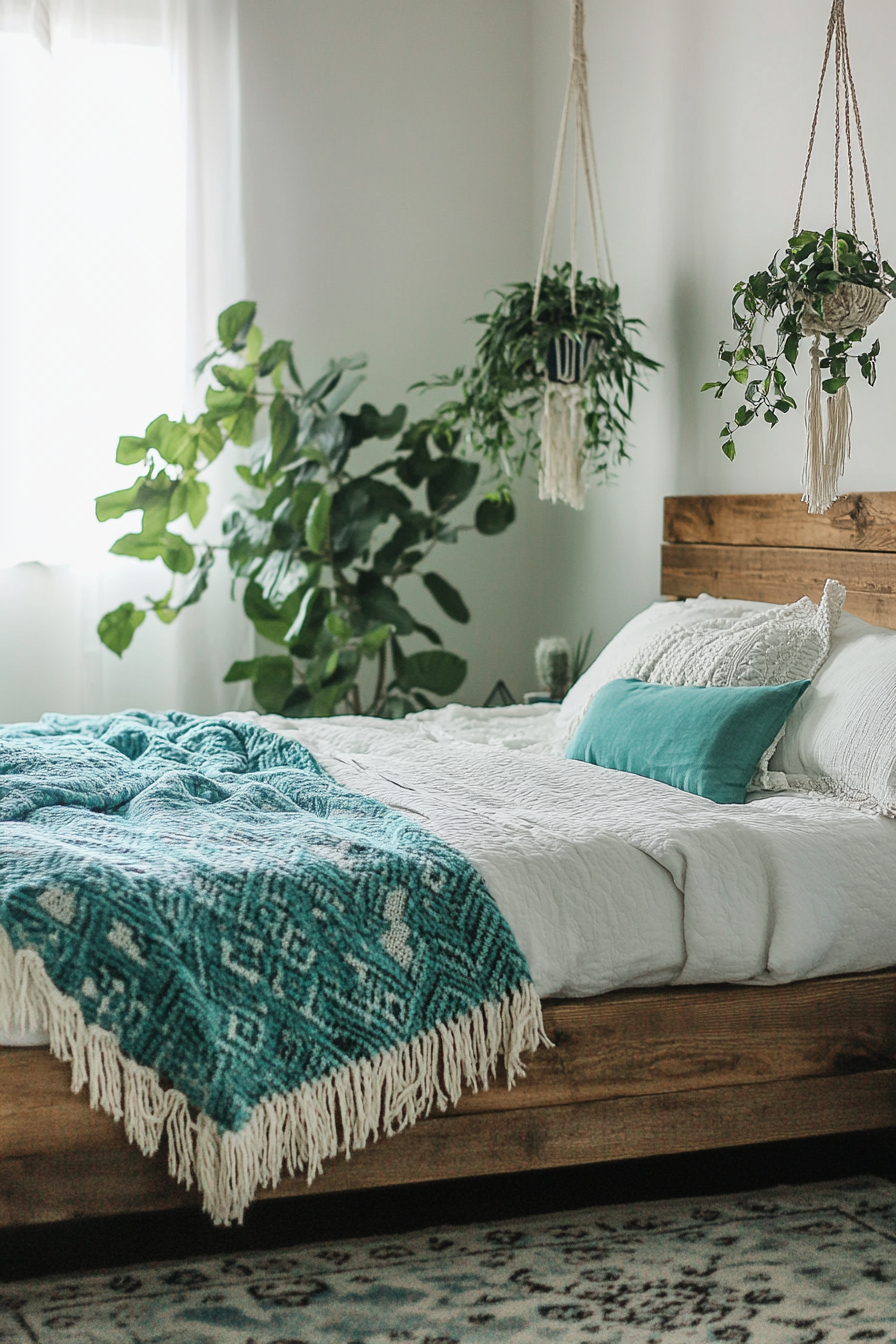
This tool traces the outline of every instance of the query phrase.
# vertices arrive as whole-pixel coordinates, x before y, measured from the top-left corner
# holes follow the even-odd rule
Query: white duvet
[[[407,812],[465,854],[480,871],[527,957],[536,989],[543,996],[583,996],[628,986],[733,981],[776,983],[815,976],[880,968],[896,963],[896,821],[855,812],[841,804],[788,794],[754,796],[747,804],[723,806],[647,779],[562,758],[565,735],[553,706],[485,710],[451,706],[396,722],[346,717],[327,720],[258,719],[265,726],[301,740],[339,782]]]
[[[339,782],[406,812],[465,854],[481,873],[527,958],[536,989],[543,996],[585,996],[624,987],[728,981],[775,983],[828,974],[876,969],[896,963],[896,820],[855,812],[842,804],[786,794],[755,796],[747,804],[722,806],[650,780],[562,758],[565,735],[554,707],[539,706],[489,710],[452,706],[396,722],[350,717],[304,721],[242,714],[303,743]],[[26,1042],[8,1032],[0,1043]]]

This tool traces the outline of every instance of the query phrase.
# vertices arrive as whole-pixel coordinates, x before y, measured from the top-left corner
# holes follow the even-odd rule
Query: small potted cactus
[[[552,700],[562,700],[571,685],[571,650],[568,640],[563,637],[554,636],[540,639],[536,648],[535,655],[536,671],[540,682]]]

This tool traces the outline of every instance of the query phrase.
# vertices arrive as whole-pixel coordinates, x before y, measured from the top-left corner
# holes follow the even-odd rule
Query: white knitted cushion
[[[846,612],[833,638],[830,655],[789,720],[787,733],[771,761],[771,786],[835,796],[861,808],[896,818],[896,631],[873,626]]]
[[[846,590],[838,581],[828,580],[817,608],[807,596],[788,606],[773,606],[731,620],[727,615],[712,615],[697,623],[674,625],[656,634],[621,669],[618,675],[668,685],[763,686],[813,678],[828,654],[832,635],[839,621]]]
[[[595,693],[604,685],[622,675],[620,669],[629,662],[636,652],[664,630],[705,622],[710,617],[734,623],[749,612],[772,610],[769,604],[727,601],[701,594],[698,598],[681,601],[661,601],[654,603],[631,619],[609,642],[569,691],[558,712],[557,721],[569,740],[574,735]]]
[[[657,602],[630,621],[610,642],[566,696],[558,714],[558,724],[569,741],[578,728],[597,689],[620,676],[678,685],[768,685],[812,678],[825,659],[842,607],[846,589],[829,579],[817,609],[807,596],[788,606],[711,598],[708,594],[682,602]],[[769,787],[763,759],[761,775],[763,786]]]

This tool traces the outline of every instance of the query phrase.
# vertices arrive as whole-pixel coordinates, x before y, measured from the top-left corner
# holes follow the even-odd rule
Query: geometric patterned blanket
[[[463,1083],[484,1087],[503,1055],[510,1085],[521,1072],[520,1052],[544,1041],[539,1007],[523,955],[479,874],[465,858],[404,815],[336,784],[301,745],[249,723],[129,711],[109,716],[45,716],[39,724],[0,726],[0,1016],[48,1026],[53,1052],[73,1063],[73,1088],[89,1084],[92,1103],[124,1119],[130,1138],[151,1154],[167,1134],[170,1171],[189,1184],[195,1176],[216,1222],[238,1220],[258,1184],[304,1168],[311,1181],[325,1158],[397,1129],[458,1097]]]

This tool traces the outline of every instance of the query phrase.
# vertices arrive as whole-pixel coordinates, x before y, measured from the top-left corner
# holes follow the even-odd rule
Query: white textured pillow
[[[766,686],[813,678],[829,653],[832,635],[839,620],[846,591],[838,581],[828,580],[817,608],[807,596],[787,606],[774,606],[742,616],[733,622],[725,615],[712,615],[701,621],[671,626],[653,637],[620,670],[619,675],[660,684],[722,686]]]
[[[817,609],[807,596],[788,606],[716,599],[704,594],[687,602],[657,602],[631,620],[607,646],[570,691],[559,710],[558,723],[570,740],[577,730],[597,689],[620,676],[675,685],[770,685],[812,678],[827,656],[846,592],[837,581],[828,580]],[[763,759],[760,777],[764,787],[769,787],[766,771],[768,753]]]
[[[772,785],[837,797],[859,807],[896,818],[896,631],[873,626],[846,612],[832,640],[831,654],[789,720],[787,733],[771,763]]]
[[[671,628],[679,629],[705,623],[709,619],[735,624],[749,614],[763,612],[768,613],[780,609],[773,604],[717,599],[704,593],[695,599],[656,602],[634,617],[611,639],[587,670],[571,688],[558,711],[557,724],[564,727],[570,739],[577,729],[594,695],[602,686],[625,674],[620,670],[644,647],[658,635]]]

